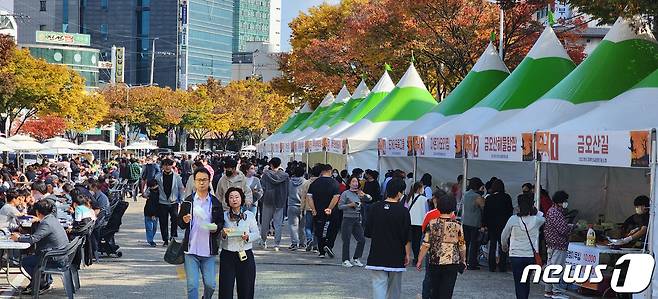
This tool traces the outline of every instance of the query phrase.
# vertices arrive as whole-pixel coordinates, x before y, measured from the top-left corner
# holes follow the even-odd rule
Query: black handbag
[[[164,261],[170,264],[175,265],[179,265],[184,263],[184,249],[182,243],[178,243],[173,237],[169,242],[167,249],[164,256]]]

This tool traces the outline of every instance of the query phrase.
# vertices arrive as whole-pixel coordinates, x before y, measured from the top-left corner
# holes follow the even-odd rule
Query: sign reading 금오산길
[[[548,133],[548,147],[543,149],[542,155],[542,160],[548,157],[550,162],[556,163],[575,164],[599,166],[636,167],[649,167],[650,146],[651,146],[650,131],[605,131],[603,132],[567,133],[555,132]],[[538,139],[538,153],[540,146],[544,146],[544,142]]]

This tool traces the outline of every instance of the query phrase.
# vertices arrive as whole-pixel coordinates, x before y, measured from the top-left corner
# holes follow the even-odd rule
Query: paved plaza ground
[[[161,245],[156,248],[146,247],[144,243],[144,225],[142,213],[144,201],[141,197],[137,203],[130,202],[130,206],[123,219],[124,223],[116,238],[123,254],[123,258],[105,258],[100,262],[80,271],[82,288],[76,293],[75,298],[184,298],[186,290],[183,267],[166,264],[162,259],[165,250]],[[254,251],[257,264],[256,298],[371,298],[370,272],[358,267],[347,269],[340,266],[340,258],[328,259],[320,259],[314,254],[298,251],[293,253],[284,248],[279,252],[258,249]],[[479,271],[469,271],[458,277],[454,298],[514,298],[514,285],[511,273],[491,273],[484,268]],[[421,287],[424,274],[410,267],[403,277],[403,289],[402,298],[420,298]],[[66,298],[60,278],[55,277],[54,288],[41,298]],[[531,298],[543,298],[540,286],[532,286]],[[1,297],[11,297],[10,289],[5,287]],[[341,242],[339,238],[336,243],[335,252],[340,255]],[[365,264],[369,242],[367,242],[363,260]],[[12,277],[15,282],[22,280],[20,276]],[[284,237],[283,244],[289,245],[289,239]]]

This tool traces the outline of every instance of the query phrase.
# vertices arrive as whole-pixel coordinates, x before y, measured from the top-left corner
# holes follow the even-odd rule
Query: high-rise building
[[[18,44],[32,44],[36,42],[36,31],[48,31],[72,33],[80,33],[80,5],[82,2],[78,0],[14,0],[13,6],[15,15],[25,16],[26,20],[19,23],[18,38]]]
[[[233,53],[245,51],[246,42],[259,41],[270,41],[270,0],[235,0],[233,11]]]
[[[270,21],[269,25],[270,29],[269,38],[269,44],[271,45],[273,52],[277,53],[281,52],[280,48],[281,38],[282,25],[281,21],[282,17],[282,10],[281,12],[282,4],[282,0],[270,0]]]
[[[180,38],[181,50],[181,74],[187,73],[187,77],[183,76],[180,87],[203,83],[207,81],[208,76],[219,80],[224,84],[228,83],[231,79],[233,35],[234,0],[181,0],[181,20],[186,17],[186,24],[181,24],[181,32],[187,31],[184,38]],[[184,12],[182,7],[187,1],[187,7]],[[184,60],[187,55],[187,61]]]

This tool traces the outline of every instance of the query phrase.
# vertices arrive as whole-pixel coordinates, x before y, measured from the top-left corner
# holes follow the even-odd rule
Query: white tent
[[[41,150],[46,148],[46,147],[28,135],[19,134],[12,136],[7,139],[13,142],[11,147],[17,151],[36,151]]]
[[[78,145],[72,142],[71,142],[67,139],[59,137],[55,137],[53,138],[47,139],[45,143],[42,144],[48,148],[52,148],[71,149],[77,149]]]
[[[333,127],[339,123],[353,111],[371,92],[363,79],[358,86],[354,93],[351,97],[335,115],[328,120],[314,132],[313,132],[303,139],[311,139],[327,137],[334,130]],[[341,96],[340,92],[337,101]]]
[[[125,147],[124,149],[129,150],[151,150],[160,148],[146,141],[141,141],[143,142],[138,142],[132,143]]]
[[[537,130],[547,129],[587,112],[627,90],[658,68],[658,44],[649,31],[637,33],[636,28],[640,23],[634,25],[632,21],[619,18],[604,39],[589,57],[584,61],[567,77],[538,100],[516,114],[509,121],[487,128],[484,132],[497,134],[533,132]]]
[[[383,100],[395,87],[395,85],[391,79],[387,71],[384,72],[384,73],[368,95],[353,111],[332,128],[332,130],[328,133],[329,137],[334,137],[342,133],[346,129],[350,127],[357,122],[361,120]]]
[[[348,140],[347,168],[351,169],[356,167],[376,169],[378,165],[377,143],[379,137],[387,132],[396,131],[408,126],[437,105],[436,101],[426,88],[415,67],[412,63],[391,93],[385,98],[361,120],[350,127],[335,135],[333,139]]]
[[[88,141],[81,143],[78,147],[79,149],[90,150],[110,151],[114,150],[118,150],[122,149],[108,142],[100,141]]]

